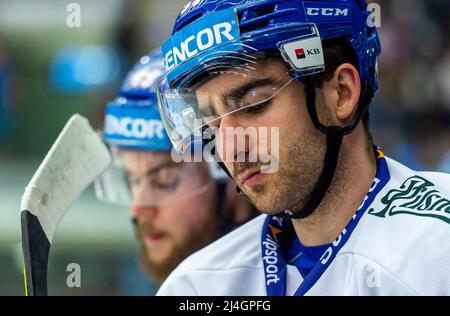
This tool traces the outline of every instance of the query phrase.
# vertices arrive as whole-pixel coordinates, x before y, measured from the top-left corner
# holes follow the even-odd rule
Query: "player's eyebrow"
[[[176,166],[177,165],[173,162],[169,162],[167,163],[163,163],[156,167],[151,169],[147,170],[146,174],[147,176],[151,176],[155,174],[156,174],[162,170],[166,168],[172,168]]]
[[[222,96],[222,100],[226,105],[228,100],[233,100],[240,99],[246,95],[249,91],[257,87],[275,84],[276,82],[273,78],[267,77],[269,78],[264,78],[250,81],[241,85],[241,86],[234,88],[228,92],[223,94]]]
[[[274,84],[277,82],[273,78],[267,77],[269,78],[256,79],[258,80],[251,79],[247,82],[242,84],[239,86],[234,88],[227,92],[223,93],[220,97],[221,101],[225,106],[229,105],[230,100],[238,100],[243,98],[248,92],[257,87]],[[215,115],[218,113],[217,109],[217,105],[213,104],[208,105],[210,106],[200,106],[199,104],[198,111],[204,116]]]

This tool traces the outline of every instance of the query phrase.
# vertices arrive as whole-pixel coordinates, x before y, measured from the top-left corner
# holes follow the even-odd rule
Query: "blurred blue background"
[[[75,1],[55,0],[0,0],[0,295],[23,295],[19,212],[20,198],[29,180],[67,120],[74,113],[84,114],[99,129],[102,124],[104,104],[113,98],[120,82],[126,72],[141,56],[160,45],[170,32],[173,19],[183,6],[186,0],[81,0]],[[371,128],[376,144],[382,147],[386,154],[416,169],[450,171],[450,2],[446,0],[379,0],[382,9],[380,33],[383,47],[383,52],[380,64],[381,89],[371,109]],[[156,287],[148,282],[136,263],[137,249],[127,209],[107,205],[97,202],[90,188],[72,208],[62,223],[56,235],[50,259],[49,278],[49,295],[152,295]],[[72,262],[80,264],[82,271],[82,289],[69,289],[66,285],[66,266]],[[81,28],[69,28],[66,24],[67,4],[77,2],[81,8]]]

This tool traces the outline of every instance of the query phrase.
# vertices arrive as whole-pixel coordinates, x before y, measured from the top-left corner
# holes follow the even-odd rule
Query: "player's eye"
[[[166,191],[168,192],[173,191],[177,189],[180,183],[180,169],[175,167],[170,167],[172,168],[167,168],[162,170],[153,178],[152,185],[155,189]]]
[[[158,189],[166,191],[172,191],[176,190],[179,184],[179,179],[175,179],[171,181],[169,181],[159,182],[155,183],[155,187]]]
[[[253,106],[247,108],[245,112],[248,114],[257,114],[262,113],[269,108],[272,104],[272,100],[268,100],[268,101],[260,103],[260,104]]]

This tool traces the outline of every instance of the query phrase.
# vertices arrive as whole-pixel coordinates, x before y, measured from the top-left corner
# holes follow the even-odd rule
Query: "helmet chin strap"
[[[316,107],[316,87],[312,84],[305,84],[306,102],[309,115],[313,122],[316,129],[325,134],[327,138],[327,144],[323,167],[321,174],[312,192],[309,201],[301,208],[294,206],[287,211],[277,214],[282,217],[289,217],[293,219],[304,219],[310,216],[315,211],[322,201],[325,196],[332,181],[336,170],[340,150],[344,135],[344,128],[337,126],[329,126],[327,127],[321,124],[318,118]]]
[[[303,219],[308,217],[315,211],[322,201],[333,179],[337,165],[340,149],[344,135],[341,128],[337,126],[331,126],[328,128],[327,139],[327,145],[323,168],[320,176],[311,194],[311,197],[304,207],[300,208],[292,207],[289,211],[280,213],[279,216],[287,216],[294,219]]]
[[[373,91],[367,82],[363,82],[361,94],[356,111],[351,123],[347,127],[333,126],[325,126],[319,120],[316,107],[316,86],[307,79],[305,85],[306,102],[309,115],[316,129],[327,136],[327,145],[322,172],[312,192],[309,200],[303,207],[296,209],[295,205],[288,211],[277,214],[282,217],[288,217],[294,219],[304,219],[310,216],[318,207],[324,198],[334,177],[336,171],[340,150],[344,136],[353,132],[367,110],[370,103],[373,97]]]
[[[340,150],[344,136],[353,132],[367,110],[370,103],[374,95],[373,90],[370,86],[367,81],[363,81],[361,94],[356,111],[351,123],[347,127],[333,126],[325,126],[319,120],[316,107],[316,86],[309,80],[304,80],[305,84],[305,89],[307,109],[315,128],[327,136],[327,147],[324,161],[324,165],[320,176],[311,194],[311,198],[303,207],[296,209],[296,206],[292,206],[289,211],[284,211],[277,214],[277,216],[294,219],[304,219],[310,216],[319,206],[326,194],[334,177],[337,165]],[[252,202],[237,185],[236,189],[240,197]],[[218,163],[230,177],[232,176],[220,160]]]

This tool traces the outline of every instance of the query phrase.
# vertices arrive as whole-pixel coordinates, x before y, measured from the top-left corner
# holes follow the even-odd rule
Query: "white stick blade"
[[[71,205],[96,177],[106,169],[111,160],[109,152],[98,133],[93,130],[86,118],[77,114],[72,116],[60,134],[26,188],[22,199],[21,210],[28,210],[38,218],[50,243],[59,223]]]

